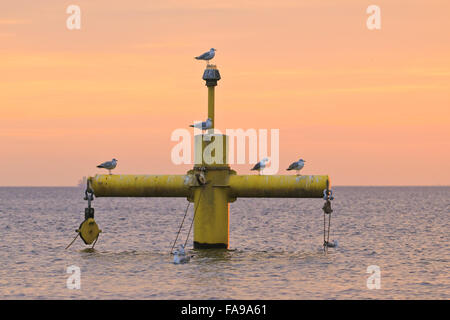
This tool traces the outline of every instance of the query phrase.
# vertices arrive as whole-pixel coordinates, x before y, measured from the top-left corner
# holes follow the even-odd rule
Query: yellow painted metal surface
[[[328,175],[301,175],[303,176],[289,175],[231,175],[229,179],[230,193],[230,197],[254,197],[277,198],[319,198],[323,197],[323,190],[331,187],[330,186]]]
[[[212,130],[215,126],[215,117],[214,119],[215,113],[215,87],[213,86],[208,86],[208,118],[211,118],[212,122]]]
[[[98,175],[89,178],[90,185],[93,190],[96,197],[187,197],[189,194],[189,186],[193,177],[190,175]]]
[[[195,136],[195,167],[185,175],[98,175],[89,178],[89,184],[96,197],[186,197],[189,201],[194,202],[195,217],[194,222],[194,248],[228,248],[229,240],[229,203],[239,197],[294,198],[322,198],[324,190],[330,188],[330,183],[327,175],[304,175],[300,176],[292,175],[238,175],[228,167],[228,136],[213,134],[215,125],[215,87],[220,77],[219,72],[210,72],[213,66],[209,66],[205,72],[203,78],[208,88],[208,116],[212,121],[212,129],[208,130],[208,134],[199,135]],[[87,241],[91,243],[100,230],[93,219],[80,227]],[[216,140],[220,138],[222,143]]]
[[[93,218],[89,218],[84,221],[81,224],[78,230],[76,231],[80,233],[81,240],[82,239],[83,240],[85,244],[92,244],[98,237],[100,232],[101,233],[102,232]]]
[[[195,221],[194,219],[194,248],[228,248],[229,240],[229,205],[228,188],[223,186],[223,182],[227,180],[228,175],[228,171],[222,170],[216,170],[206,172],[206,179],[208,182],[206,185],[195,188],[194,199]]]
[[[228,177],[229,170],[208,170],[206,178],[209,184],[222,188],[229,186],[229,193],[227,193],[231,198],[242,197],[292,198],[319,198],[323,197],[323,190],[331,187],[330,186],[328,175],[303,175],[299,176],[293,175],[231,175]],[[190,186],[196,186],[195,177],[191,174],[187,175],[98,175],[89,178],[91,187],[94,191],[95,196],[100,197],[189,197]]]
[[[220,134],[204,134],[202,135],[196,135],[194,138],[194,161],[196,166],[201,166],[228,167],[228,136]]]

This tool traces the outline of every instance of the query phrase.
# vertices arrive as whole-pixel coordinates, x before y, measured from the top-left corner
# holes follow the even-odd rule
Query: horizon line
[[[446,185],[441,185],[437,184],[435,185],[334,185],[334,187],[450,187],[450,184]],[[79,188],[82,186],[74,185],[24,185],[10,186],[6,185],[2,186],[0,184],[0,188],[59,188],[57,187],[66,188]]]

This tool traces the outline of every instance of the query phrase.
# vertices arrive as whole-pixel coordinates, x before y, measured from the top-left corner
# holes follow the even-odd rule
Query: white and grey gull
[[[191,256],[186,255],[186,254],[183,243],[182,245],[181,243],[178,248],[179,249],[174,252],[174,264],[181,264],[186,263],[190,261]]]
[[[251,170],[253,171],[254,170],[258,171],[260,176],[266,166],[266,163],[270,161],[269,158],[266,157],[264,158],[256,164],[254,166]]]
[[[115,168],[117,165],[118,160],[114,158],[110,161],[107,161],[97,166],[97,168],[103,168],[108,170],[110,175],[111,175],[111,170]]]
[[[302,159],[300,159],[297,161],[292,163],[286,170],[288,171],[292,170],[296,170],[297,171],[297,175],[300,175],[299,172],[304,166],[304,165],[306,161]]]
[[[198,60],[203,60],[207,61],[208,64],[210,60],[214,58],[216,49],[215,48],[211,48],[210,51],[204,53],[194,58]]]
[[[199,122],[192,125],[190,125],[190,127],[199,128],[197,129],[206,130],[212,128],[212,120],[211,118],[207,118],[207,120],[203,122]]]

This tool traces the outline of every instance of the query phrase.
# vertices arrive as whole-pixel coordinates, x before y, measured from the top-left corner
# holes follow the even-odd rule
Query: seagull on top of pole
[[[259,174],[260,176],[262,172],[266,165],[266,163],[270,161],[269,158],[265,157],[259,162],[251,169],[252,171],[255,170],[259,172]]]
[[[101,164],[96,167],[99,168],[104,168],[108,170],[110,175],[111,175],[111,170],[115,168],[117,164],[118,160],[114,158],[110,161],[108,161]]]
[[[192,127],[200,129],[203,131],[208,129],[212,128],[212,120],[211,118],[207,118],[207,120],[203,122],[199,122],[189,126]]]
[[[300,175],[299,172],[304,166],[304,164],[306,161],[302,159],[300,159],[297,161],[292,163],[287,169],[287,171],[294,170],[298,171],[297,172],[297,175]]]
[[[208,64],[210,60],[214,58],[216,49],[215,48],[211,48],[210,51],[204,53],[199,56],[195,57],[195,59],[199,60],[203,60],[207,61],[207,65]]]

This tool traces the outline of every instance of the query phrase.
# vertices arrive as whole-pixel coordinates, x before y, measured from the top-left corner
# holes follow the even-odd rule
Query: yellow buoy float
[[[98,237],[102,230],[100,230],[97,224],[94,219],[95,218],[88,218],[81,223],[79,229],[75,231],[77,231],[84,242],[86,244],[92,244]]]

